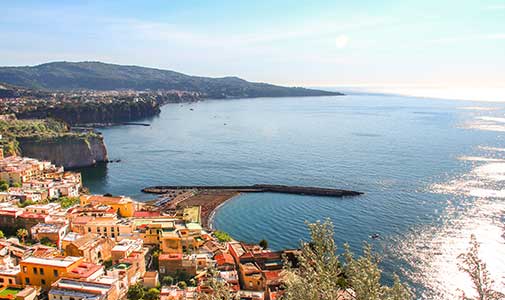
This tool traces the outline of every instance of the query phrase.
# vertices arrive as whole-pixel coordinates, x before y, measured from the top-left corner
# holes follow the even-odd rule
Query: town
[[[188,206],[167,211],[162,210],[152,204],[137,202],[124,196],[85,194],[80,173],[69,172],[48,162],[19,156],[4,157],[0,149],[0,299],[31,300],[35,299],[66,300],[94,299],[99,300],[132,299],[166,300],[187,299],[200,299],[199,295],[214,293],[210,279],[225,283],[230,292],[241,299],[258,300],[278,300],[283,291],[283,273],[285,263],[296,266],[297,250],[270,251],[265,240],[258,245],[235,241],[224,232],[212,232],[201,219],[202,206]]]

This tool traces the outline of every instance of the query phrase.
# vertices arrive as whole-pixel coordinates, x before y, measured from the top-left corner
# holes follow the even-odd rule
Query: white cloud
[[[347,46],[349,42],[349,37],[346,35],[339,35],[335,40],[335,44],[338,49],[342,49],[346,47],[348,47]]]

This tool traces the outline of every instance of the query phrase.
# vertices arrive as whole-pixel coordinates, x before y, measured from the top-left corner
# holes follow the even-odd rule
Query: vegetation
[[[55,247],[56,249],[57,245],[55,243],[48,238],[47,237],[43,237],[40,241],[41,244],[47,246],[51,247]]]
[[[0,180],[0,192],[3,192],[8,190],[9,189],[9,185],[6,181]]]
[[[161,281],[163,285],[172,285],[174,282],[174,278],[170,276],[164,276]]]
[[[216,231],[215,230],[214,235],[218,240],[218,241],[223,243],[224,242],[228,242],[232,240],[231,236],[227,233],[222,231]]]
[[[267,249],[269,245],[268,246],[268,241],[264,239],[263,239],[259,242],[259,246],[263,248],[263,249]]]
[[[83,138],[85,139],[95,133],[79,133],[71,132],[65,123],[49,118],[45,119],[35,120],[18,120],[0,121],[0,135],[2,135],[2,139],[0,139],[0,147],[2,147],[6,156],[20,154],[19,143],[19,139],[51,140],[69,138]]]
[[[412,295],[408,288],[395,276],[395,282],[392,288],[381,284],[381,273],[377,259],[373,254],[369,245],[364,246],[364,255],[356,258],[346,245],[343,260],[337,253],[337,247],[333,239],[334,227],[330,220],[324,222],[318,222],[308,225],[311,237],[311,242],[301,242],[301,253],[298,258],[298,268],[292,268],[288,263],[286,269],[286,291],[282,300],[296,300],[300,299],[315,300],[327,300],[344,299],[350,296],[357,300],[405,300],[412,299]]]
[[[459,266],[462,271],[468,274],[472,282],[475,291],[477,295],[474,297],[467,297],[467,295],[463,294],[463,300],[501,300],[505,299],[505,294],[496,290],[494,281],[491,278],[486,263],[479,258],[479,249],[480,247],[474,235],[471,236],[470,246],[467,252],[460,255],[459,258],[463,261]]]
[[[18,229],[16,233],[17,237],[21,239],[22,243],[25,243],[25,240],[29,233],[28,233],[27,229],[21,228],[19,229]]]
[[[130,300],[154,300],[159,299],[159,297],[160,291],[156,288],[150,288],[150,289],[143,287],[143,285],[139,282],[134,285],[130,286],[127,293],[127,299]]]
[[[261,83],[253,83],[235,77],[213,78],[190,76],[172,71],[132,66],[125,66],[95,62],[81,62],[77,63],[65,62],[55,62],[31,67],[16,67],[0,68],[0,81],[19,86],[52,90],[79,89],[104,90],[132,89],[137,90],[175,90],[196,92],[208,98],[251,97],[311,96],[339,95],[336,93],[300,88],[290,88]]]
[[[79,203],[80,201],[79,197],[61,197],[57,199],[57,202],[59,202],[62,208],[68,208],[73,206]]]
[[[3,231],[1,229],[0,231],[0,238],[4,238],[5,236]]]
[[[208,275],[207,279],[204,284],[213,291],[209,294],[203,293],[197,298],[200,300],[236,300],[240,299],[237,294],[232,292],[229,284],[225,281],[219,279],[219,272],[213,268],[208,269]]]

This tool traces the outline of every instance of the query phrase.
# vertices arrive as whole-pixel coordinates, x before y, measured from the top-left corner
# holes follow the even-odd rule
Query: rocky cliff
[[[51,161],[54,164],[63,166],[66,168],[75,168],[89,166],[93,165],[99,162],[105,162],[108,160],[107,151],[102,137],[98,135],[91,135],[89,136],[67,136],[43,139],[37,138],[19,138],[19,147],[22,155],[28,157]]]

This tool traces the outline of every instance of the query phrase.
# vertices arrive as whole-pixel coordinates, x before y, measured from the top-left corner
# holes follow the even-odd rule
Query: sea
[[[151,126],[118,126],[100,129],[105,139],[110,159],[120,161],[81,170],[85,184],[93,193],[127,195],[139,200],[148,200],[155,196],[141,193],[143,187],[155,185],[242,185],[259,183],[315,186],[347,189],[364,192],[363,196],[338,198],[277,194],[244,194],[227,202],[216,212],[213,222],[215,228],[228,232],[237,240],[256,243],[265,238],[272,249],[297,248],[301,240],[308,240],[307,222],[329,219],[335,226],[335,239],[340,248],[346,242],[357,255],[368,242],[379,256],[385,284],[390,283],[393,274],[398,274],[414,291],[417,299],[455,299],[465,292],[469,295],[473,293],[470,280],[460,269],[461,260],[457,257],[468,248],[471,234],[480,242],[480,257],[485,261],[498,290],[505,289],[505,227],[505,103],[441,99],[381,93],[350,89],[345,96],[320,97],[211,100],[192,103],[164,105],[159,116],[141,121]]]

